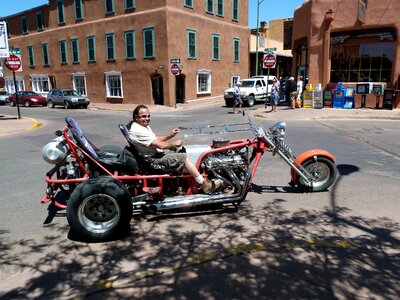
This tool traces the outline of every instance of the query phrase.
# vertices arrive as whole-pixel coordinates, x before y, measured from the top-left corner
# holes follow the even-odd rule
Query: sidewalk
[[[43,126],[43,123],[38,120],[31,118],[23,117],[19,120],[16,116],[6,115],[0,114],[0,137],[10,136],[11,135],[24,132],[27,131]]]

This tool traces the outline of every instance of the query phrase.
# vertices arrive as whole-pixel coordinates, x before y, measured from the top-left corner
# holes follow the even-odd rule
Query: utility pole
[[[258,50],[259,46],[258,43],[259,37],[259,8],[260,4],[265,0],[257,0],[257,23],[256,40],[256,55],[255,72],[256,77],[258,74]]]

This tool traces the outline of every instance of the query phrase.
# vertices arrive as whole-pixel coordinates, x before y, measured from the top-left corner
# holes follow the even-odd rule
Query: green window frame
[[[132,9],[136,8],[136,1],[134,0],[125,0],[124,2],[124,6],[125,10]]]
[[[220,35],[218,34],[212,34],[212,60],[220,60]]]
[[[105,0],[104,3],[105,14],[113,14],[115,10],[114,5],[114,0]]]
[[[59,41],[59,42],[60,60],[61,64],[67,64],[68,62],[67,47],[66,40],[63,40]]]
[[[48,45],[47,43],[43,43],[42,46],[42,50],[43,64],[44,66],[48,66],[50,65],[49,60]]]
[[[206,13],[213,14],[214,14],[214,0],[206,0]]]
[[[142,33],[143,35],[143,44],[144,58],[154,58],[155,56],[155,47],[154,36],[155,36],[153,27],[148,27],[150,28],[144,28]]]
[[[109,61],[113,61],[116,59],[115,52],[115,34],[113,33],[106,33],[106,60]]]
[[[78,21],[83,19],[83,11],[82,0],[74,0],[74,8],[75,20]]]
[[[127,30],[124,32],[125,48],[126,58],[127,60],[136,58],[135,43],[135,31],[133,30]]]
[[[87,38],[87,42],[88,58],[88,62],[95,62],[96,60],[96,45],[95,36],[88,36]]]
[[[80,63],[79,46],[79,42],[77,38],[73,38],[75,39],[71,39],[71,56],[72,62],[73,64],[77,64]]]
[[[44,30],[44,26],[43,15],[42,11],[39,11],[37,12],[36,13],[37,30],[39,31],[43,31]]]
[[[21,19],[22,30],[22,34],[28,34],[28,27],[27,20],[26,16],[22,16]]]
[[[234,38],[233,41],[233,61],[236,62],[240,62],[240,39],[238,38]]]
[[[31,45],[27,47],[28,53],[29,66],[32,67],[36,66],[35,65],[34,50],[33,45],[32,47]]]
[[[57,0],[57,10],[58,20],[58,24],[65,24],[65,17],[64,8],[64,4],[63,0]]]
[[[222,17],[224,16],[224,0],[217,0],[217,2],[216,15]]]
[[[188,59],[196,59],[197,57],[197,33],[195,30],[189,29],[187,31],[187,55]]]
[[[193,0],[184,0],[184,7],[193,8]]]
[[[239,1],[237,0],[232,0],[232,20],[234,21],[238,21],[239,15]]]

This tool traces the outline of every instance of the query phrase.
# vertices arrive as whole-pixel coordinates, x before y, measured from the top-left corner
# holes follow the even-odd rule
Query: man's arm
[[[169,141],[161,140],[160,138],[156,137],[156,138],[150,145],[150,147],[162,149],[169,149],[181,146],[183,142],[182,141],[182,140]]]
[[[161,136],[157,136],[157,140],[158,139],[161,141],[167,141],[175,137],[180,131],[178,128],[173,129],[170,133],[169,133],[165,135]]]

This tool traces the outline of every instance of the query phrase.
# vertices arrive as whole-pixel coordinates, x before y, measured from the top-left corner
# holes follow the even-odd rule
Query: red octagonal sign
[[[263,62],[264,68],[274,68],[276,63],[276,56],[272,54],[266,54],[263,59]]]
[[[172,75],[178,75],[180,71],[179,65],[174,63],[175,64],[171,64],[171,71]]]
[[[21,68],[21,64],[22,64],[20,59],[17,55],[11,54],[10,55],[10,56],[4,59],[5,66],[10,70],[13,71],[17,71]]]

